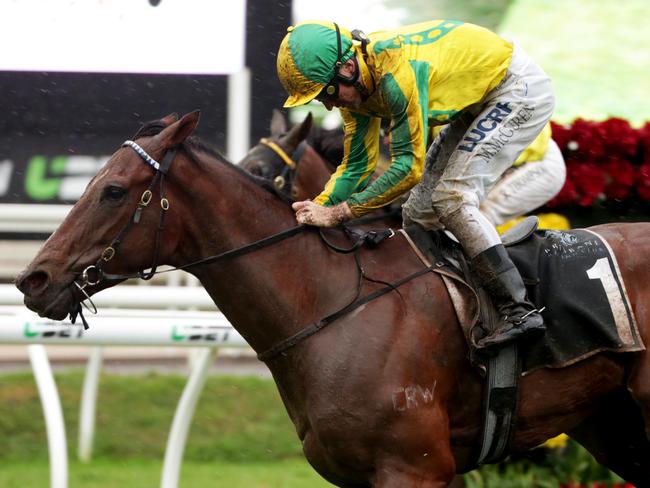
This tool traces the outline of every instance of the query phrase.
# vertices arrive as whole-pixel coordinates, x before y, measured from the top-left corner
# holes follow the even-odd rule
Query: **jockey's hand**
[[[328,207],[322,206],[309,200],[293,202],[292,207],[296,213],[296,218],[299,224],[307,224],[322,227],[333,227],[353,218],[352,213],[346,201],[336,206]]]

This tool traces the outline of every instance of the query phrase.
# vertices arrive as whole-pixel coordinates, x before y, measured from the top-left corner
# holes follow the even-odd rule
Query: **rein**
[[[388,293],[395,290],[402,285],[416,278],[434,270],[437,265],[432,265],[411,274],[392,284],[389,284],[361,298],[357,297],[347,305],[317,322],[309,325],[293,335],[267,350],[257,355],[259,360],[266,362],[276,357],[311,336],[315,334],[338,319],[359,307]]]

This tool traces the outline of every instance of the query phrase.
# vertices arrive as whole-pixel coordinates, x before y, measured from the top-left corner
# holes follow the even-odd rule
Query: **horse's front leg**
[[[421,471],[410,466],[406,465],[388,465],[377,469],[370,485],[374,488],[448,488],[454,478],[453,466],[451,471],[445,467],[442,471],[432,472]]]
[[[398,455],[390,456],[376,463],[376,469],[370,485],[374,488],[448,488],[453,481],[458,481],[455,477],[456,468],[455,461],[449,446],[448,439],[438,436],[433,446],[426,450],[407,448]],[[431,436],[436,436],[436,432],[432,429]],[[461,479],[461,485],[454,483],[454,486],[464,486]]]

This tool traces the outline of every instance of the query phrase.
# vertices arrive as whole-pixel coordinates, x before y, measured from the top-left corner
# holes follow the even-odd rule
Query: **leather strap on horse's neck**
[[[179,270],[183,270],[200,265],[209,264],[228,259],[232,259],[255,251],[269,246],[293,236],[311,227],[305,225],[298,225],[241,247],[226,251],[222,253],[204,258],[190,263],[158,272],[157,274]],[[108,280],[121,280],[140,277],[139,273],[121,275],[104,273],[104,278]]]
[[[278,344],[257,355],[258,359],[265,362],[269,361],[288,350],[350,312],[369,302],[395,290],[402,285],[418,277],[433,271],[434,265],[417,271],[396,282],[379,289],[363,297],[357,299],[330,315],[329,315],[318,322],[307,326],[295,334],[284,340]]]

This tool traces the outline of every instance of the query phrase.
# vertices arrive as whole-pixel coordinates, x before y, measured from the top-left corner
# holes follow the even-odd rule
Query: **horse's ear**
[[[312,127],[313,119],[312,114],[310,111],[303,121],[303,122],[291,128],[291,129],[287,135],[287,145],[290,146],[297,147],[301,142],[307,138]]]
[[[179,120],[179,117],[177,113],[172,113],[162,118],[161,121],[165,123],[167,126]]]
[[[284,115],[281,111],[277,109],[273,109],[273,112],[270,126],[271,136],[279,136],[287,132],[287,123]]]
[[[158,136],[165,147],[170,147],[178,145],[184,142],[187,137],[191,134],[198,124],[201,111],[197,110],[185,115],[182,118],[163,130]]]

